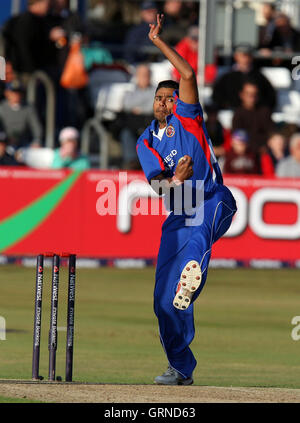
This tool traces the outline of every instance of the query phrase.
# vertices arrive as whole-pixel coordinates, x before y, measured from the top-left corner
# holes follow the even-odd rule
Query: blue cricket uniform
[[[178,204],[171,197],[168,202],[170,213],[162,227],[161,242],[157,261],[156,280],[154,294],[154,310],[159,322],[160,339],[170,364],[175,369],[185,378],[190,377],[197,363],[195,358],[189,346],[193,339],[195,331],[194,326],[193,303],[202,290],[206,280],[212,246],[229,228],[236,210],[236,203],[229,189],[223,185],[223,179],[203,119],[203,113],[200,103],[194,104],[186,104],[178,98],[178,94],[175,90],[174,95],[175,99],[173,113],[166,117],[167,125],[162,138],[158,137],[158,122],[154,120],[137,141],[137,153],[144,172],[149,182],[154,177],[163,172],[166,177],[173,177],[179,159],[185,155],[189,155],[193,161],[193,175],[188,182],[191,186],[193,211],[186,211],[182,204],[183,213],[177,213]],[[190,260],[197,260],[200,265],[202,276],[201,284],[193,296],[191,305],[185,310],[178,310],[173,305],[173,301],[182,270]],[[202,201],[197,201],[197,191],[199,187],[196,181],[202,181],[201,186],[203,194]],[[177,189],[184,190],[182,185]]]

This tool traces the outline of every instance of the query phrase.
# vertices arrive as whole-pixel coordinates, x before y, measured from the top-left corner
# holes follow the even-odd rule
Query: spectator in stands
[[[281,13],[276,16],[275,23],[275,29],[269,43],[266,47],[271,50],[274,49],[278,49],[282,50],[287,53],[290,53],[300,51],[300,35],[299,31],[293,28],[290,21],[289,17],[283,13]]]
[[[181,20],[184,22],[185,28],[199,24],[199,6],[198,2],[192,1],[184,1],[183,6],[181,10]]]
[[[232,135],[231,147],[230,151],[226,153],[225,157],[225,161],[223,169],[223,173],[238,174],[258,174],[260,170],[259,169],[259,164],[256,155],[248,148],[249,138],[247,132],[243,130],[235,130]]]
[[[263,49],[268,48],[273,37],[273,36],[275,29],[275,22],[276,8],[275,4],[271,3],[263,3],[262,6],[262,15],[264,19],[265,23],[259,27],[259,38],[258,47],[259,49]]]
[[[177,44],[175,48],[182,57],[190,64],[194,71],[197,76],[198,60],[198,37],[199,31],[197,26],[191,26],[188,30],[187,35]],[[173,72],[173,77],[176,81],[180,81],[180,74],[174,67]]]
[[[269,107],[262,105],[260,100],[259,89],[255,82],[249,80],[244,83],[240,92],[241,105],[236,110],[233,117],[232,126],[232,130],[242,129],[248,132],[249,138],[249,148],[255,153],[260,153],[261,148],[265,146],[270,133],[274,131],[274,123],[271,118],[271,110]]]
[[[0,122],[7,135],[10,145],[16,149],[27,145],[38,146],[41,144],[43,130],[34,107],[25,103],[23,100],[24,89],[19,80],[14,80],[11,82],[6,84],[5,93],[5,99],[0,104]]]
[[[19,165],[19,164],[12,155],[7,152],[7,146],[8,140],[5,133],[4,132],[0,132],[0,166],[15,166]]]
[[[226,134],[224,129],[218,119],[218,108],[212,104],[205,106],[205,112],[207,117],[205,123],[208,134],[212,142],[213,147],[215,155],[218,160],[225,155],[225,146]]]
[[[50,0],[50,5],[49,12],[46,18],[47,24],[51,29],[50,36],[51,40],[54,41],[57,48],[57,59],[59,67],[62,68],[66,59],[70,42],[74,34],[81,34],[81,37],[85,32],[85,28],[83,23],[79,14],[69,10],[69,0]]]
[[[141,23],[135,26],[129,30],[126,36],[124,44],[124,58],[127,62],[131,64],[135,64],[143,62],[147,60],[151,55],[150,54],[142,50],[146,47],[153,46],[148,36],[149,28],[149,24],[155,22],[157,13],[157,8],[155,3],[151,1],[144,1],[141,5]]]
[[[267,143],[266,150],[262,153],[261,158],[261,166],[262,172],[264,176],[274,176],[277,165],[288,155],[286,139],[282,134],[278,132],[273,132],[269,137]]]
[[[80,44],[80,47],[85,45],[88,40],[85,34],[85,27],[79,14],[69,10],[69,0],[51,0],[51,5],[49,13],[46,18],[48,26],[52,28],[51,33],[51,39],[54,41],[57,48],[57,55],[56,60],[57,66],[55,78],[56,102],[56,125],[59,130],[66,126],[75,126],[82,128],[84,123],[91,113],[89,105],[88,92],[87,87],[83,87],[79,89],[66,88],[61,85],[61,77],[65,67],[66,61],[74,43]]]
[[[282,159],[278,165],[276,169],[276,175],[279,177],[283,177],[300,178],[300,133],[296,133],[291,137],[289,146],[290,154],[288,157]]]
[[[250,78],[255,81],[259,89],[259,93],[261,94],[261,104],[265,105],[272,109],[276,106],[276,93],[272,85],[262,73],[253,67],[253,49],[248,45],[243,44],[237,47],[234,54],[235,64],[232,69],[232,70],[218,78],[213,87],[213,100],[220,109],[234,109],[238,107],[240,103],[240,98],[239,94],[245,80]]]
[[[111,52],[113,56],[119,59],[122,55],[122,44],[124,41],[124,34],[128,31],[131,26],[137,22],[137,18],[140,14],[139,5],[135,2],[128,0],[90,0],[87,12],[87,31],[91,41],[100,41],[109,44],[111,47],[112,43],[114,48]]]
[[[151,83],[151,75],[149,66],[145,64],[141,64],[137,66],[135,76],[135,90],[127,93],[124,98],[123,114],[122,112],[118,118],[119,125],[121,125],[121,129],[119,137],[122,145],[123,161],[123,168],[128,169],[140,169],[139,161],[136,152],[136,142],[138,138],[144,130],[145,125],[148,125],[152,118],[153,112],[152,107],[153,99],[155,92],[155,87]]]
[[[66,127],[60,131],[59,138],[60,146],[61,147],[55,150],[53,159],[52,168],[70,168],[78,170],[84,170],[90,168],[89,159],[85,156],[80,153],[78,148],[79,138],[80,138],[79,133],[77,129],[73,127]]]
[[[1,101],[5,99],[5,95],[4,94],[5,92],[6,84],[12,82],[15,78],[16,80],[16,75],[11,63],[6,61],[5,72],[5,80],[0,80],[0,101]]]
[[[181,19],[182,15],[182,9],[183,5],[181,0],[166,0],[164,3],[163,9],[164,19],[164,25],[168,26],[169,25],[175,25],[180,24]]]
[[[25,84],[31,73],[37,70],[43,70],[52,75],[56,65],[56,49],[55,44],[58,34],[52,31],[47,24],[46,17],[49,7],[49,0],[28,0],[28,10],[18,15],[11,18],[4,26],[3,33],[5,48],[5,56],[7,60],[11,62],[14,69],[20,76],[20,77]]]
[[[84,25],[81,18],[79,14],[70,10],[70,0],[50,0],[49,17],[52,17],[54,21],[52,27],[56,27],[63,28],[65,32],[66,36],[71,36],[74,32],[83,34],[85,29]]]
[[[184,38],[186,34],[187,28],[189,24],[188,20],[183,18],[182,12],[184,8],[183,7],[183,2],[179,0],[167,0],[164,4],[163,10],[164,18],[164,38],[167,42],[173,46],[175,46],[178,42]]]

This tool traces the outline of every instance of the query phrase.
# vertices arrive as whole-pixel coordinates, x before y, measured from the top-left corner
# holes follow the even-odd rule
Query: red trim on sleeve
[[[145,146],[149,149],[154,156],[158,159],[161,168],[164,172],[165,168],[164,163],[158,152],[156,150],[149,146],[149,143],[147,139],[144,139],[143,141]]]
[[[202,118],[199,114],[196,118],[193,119],[188,117],[184,117],[177,114],[176,109],[174,106],[173,113],[176,117],[181,123],[184,129],[195,136],[199,143],[204,153],[211,170],[211,172],[213,172],[213,168],[211,162],[211,151],[204,132],[202,126]]]

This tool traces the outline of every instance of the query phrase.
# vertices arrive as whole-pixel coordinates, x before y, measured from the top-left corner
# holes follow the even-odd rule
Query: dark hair
[[[259,86],[257,82],[258,81],[254,79],[256,78],[254,78],[250,76],[251,77],[245,77],[242,82],[241,90],[243,89],[245,85],[251,85],[256,86],[259,92]]]
[[[178,90],[179,88],[179,83],[173,80],[166,80],[159,82],[159,83],[157,87],[155,92],[156,92],[161,88],[171,88],[175,90]]]
[[[276,5],[273,3],[271,3],[266,1],[264,2],[263,3],[264,6],[269,6],[274,12],[276,9]]]

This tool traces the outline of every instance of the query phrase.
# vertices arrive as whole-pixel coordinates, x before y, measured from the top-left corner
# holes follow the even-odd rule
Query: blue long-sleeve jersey
[[[153,120],[140,137],[137,142],[137,153],[145,175],[149,182],[156,176],[163,172],[166,177],[173,177],[179,159],[185,155],[189,155],[193,161],[193,175],[190,179],[194,190],[196,186],[197,181],[201,181],[206,196],[215,190],[216,184],[223,184],[222,175],[215,156],[213,150],[212,144],[207,132],[203,118],[203,112],[200,103],[192,104],[185,103],[179,99],[177,90],[173,93],[175,100],[173,109],[173,113],[166,117],[167,126],[161,140],[158,136],[158,124],[157,120]]]

